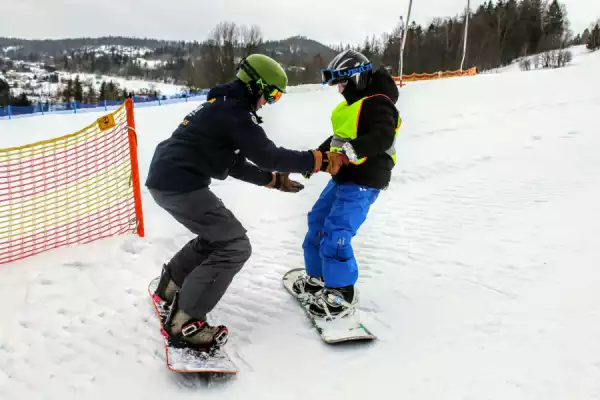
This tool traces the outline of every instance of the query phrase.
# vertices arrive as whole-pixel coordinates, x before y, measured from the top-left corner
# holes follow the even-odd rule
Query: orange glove
[[[347,165],[350,163],[348,158],[344,154],[333,152],[323,152],[319,150],[312,150],[315,160],[313,171],[315,173],[320,171],[329,173],[333,176],[337,175],[342,165]],[[307,178],[309,178],[311,174],[309,175],[303,175]]]
[[[328,160],[327,166],[325,172],[329,173],[333,176],[337,175],[342,165],[347,165],[350,163],[348,158],[344,154],[333,152],[328,152],[326,153]]]

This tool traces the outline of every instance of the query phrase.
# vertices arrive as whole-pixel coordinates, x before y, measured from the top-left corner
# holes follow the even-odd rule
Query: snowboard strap
[[[182,328],[181,335],[184,337],[188,337],[193,335],[200,331],[205,323],[204,321],[194,321],[190,323],[182,326]]]
[[[315,294],[313,302],[323,309],[326,314],[326,319],[332,320],[333,319],[342,318],[348,315],[353,314],[355,310],[355,306],[351,304],[346,301],[341,297],[331,293],[326,293],[327,300],[324,299],[324,295],[323,291],[320,291]],[[332,304],[338,305],[342,307],[343,311],[335,315],[335,316],[330,313],[329,308],[327,301]]]

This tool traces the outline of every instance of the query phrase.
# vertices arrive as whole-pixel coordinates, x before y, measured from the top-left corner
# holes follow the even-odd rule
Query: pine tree
[[[527,53],[530,54],[538,50],[543,35],[542,14],[543,7],[540,0],[522,0],[520,4],[519,15],[520,13],[520,23],[526,45],[528,50]]]
[[[107,93],[107,86],[105,81],[102,81],[99,91],[98,101],[103,101],[107,99],[106,95]]]
[[[586,28],[582,35],[580,44],[582,44],[587,45],[590,37],[590,30]]]
[[[4,107],[8,106],[10,99],[10,87],[8,83],[4,80],[0,78],[0,107]]]
[[[116,100],[118,99],[117,86],[112,82],[114,81],[109,81],[109,82],[106,87],[106,100]]]
[[[81,82],[78,75],[77,74],[74,84],[74,90],[73,94],[75,102],[82,103],[83,101],[83,90]]]
[[[11,99],[11,105],[17,107],[28,107],[32,105],[31,101],[29,99],[25,93],[21,93],[20,95]]]
[[[546,44],[550,50],[560,47],[563,35],[565,32],[565,22],[563,12],[560,5],[557,0],[553,0],[550,4],[547,12],[544,29],[544,34],[546,38]]]
[[[64,102],[69,103],[71,102],[74,92],[72,79],[67,80],[67,85],[62,94]]]
[[[594,28],[590,34],[588,39],[587,48],[593,51],[600,49],[600,24],[596,24]]]
[[[92,83],[88,87],[85,97],[86,103],[91,104],[96,104],[98,100],[96,91]]]

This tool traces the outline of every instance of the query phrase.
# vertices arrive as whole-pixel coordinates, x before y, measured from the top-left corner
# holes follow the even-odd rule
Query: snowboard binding
[[[201,328],[201,326],[199,327],[197,321],[183,326],[183,331],[179,334],[171,335],[163,328],[161,332],[171,347],[183,349],[185,348],[204,353],[212,354],[226,344],[228,340],[228,328],[222,325],[218,327],[219,329],[212,342],[206,345],[197,345],[187,341],[184,338],[188,337],[198,332]]]
[[[181,331],[177,333],[170,333],[169,328],[173,325],[173,321],[178,311],[176,304],[180,293],[176,291],[173,301],[164,316],[165,318],[161,332],[164,337],[171,346],[177,348],[187,348],[202,352],[209,353],[213,352],[226,344],[228,340],[228,329],[225,325],[214,326],[210,326],[207,322],[192,318],[181,325]],[[212,335],[211,341],[207,343],[196,343],[191,339],[196,335]],[[211,333],[214,329],[217,332]]]

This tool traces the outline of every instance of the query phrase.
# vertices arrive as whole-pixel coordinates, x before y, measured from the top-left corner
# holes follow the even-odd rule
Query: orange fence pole
[[[145,236],[143,216],[142,201],[140,185],[139,167],[137,149],[137,136],[135,128],[134,110],[132,98],[127,98],[126,103],[127,119],[129,139],[129,146],[131,165],[131,179],[133,187],[134,198],[137,223],[137,234],[141,237]]]

